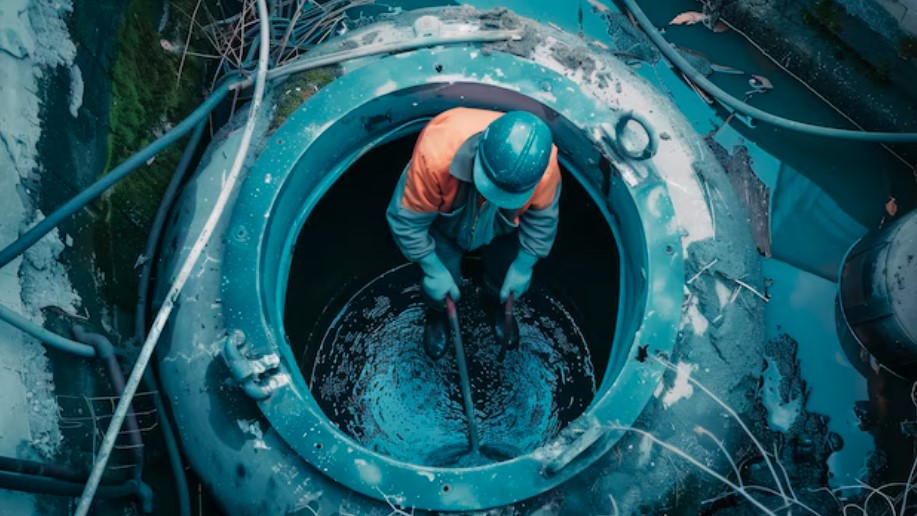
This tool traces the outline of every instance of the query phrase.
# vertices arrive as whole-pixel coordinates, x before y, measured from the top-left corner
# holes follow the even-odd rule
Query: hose
[[[331,53],[314,58],[300,60],[274,68],[268,72],[267,79],[271,80],[291,74],[337,63],[347,60],[387,53],[398,52],[404,52],[421,48],[448,44],[478,42],[490,42],[521,38],[521,32],[516,30],[497,30],[477,33],[464,33],[450,34],[433,37],[416,38],[412,41],[375,44]]]
[[[147,161],[180,138],[207,117],[212,110],[224,99],[229,92],[243,84],[246,80],[238,79],[228,81],[219,87],[209,96],[186,118],[165,134],[137,153],[132,156],[31,228],[19,238],[0,251],[0,268],[4,267],[47,234],[64,220],[87,205]]]
[[[88,480],[75,512],[76,516],[85,516],[88,512],[100,480],[111,454],[114,444],[131,402],[176,300],[209,240],[242,173],[242,169],[256,125],[258,112],[264,95],[268,64],[269,50],[268,32],[269,28],[268,11],[265,0],[257,0],[259,20],[261,27],[261,46],[252,102],[236,155],[214,206],[206,221],[200,234],[189,251],[155,318],[126,384],[123,395],[120,399],[110,422]]]
[[[797,121],[778,116],[754,107],[724,91],[699,72],[671,45],[665,39],[634,0],[617,0],[625,6],[639,23],[650,40],[670,62],[700,88],[715,98],[722,104],[754,119],[779,128],[799,133],[822,137],[872,142],[897,143],[917,143],[917,132],[877,132],[843,129],[821,126]]]
[[[117,359],[114,348],[109,339],[100,334],[85,331],[81,325],[74,325],[72,330],[77,340],[85,344],[91,345],[96,351],[97,356],[104,361],[115,395],[120,398],[124,389],[124,378],[123,371]],[[135,459],[135,477],[140,480],[144,461],[143,445],[138,424],[134,412],[130,411],[127,415],[126,425],[128,434]]]
[[[191,113],[171,130],[131,157],[34,226],[19,238],[0,251],[0,268],[4,267],[56,227],[64,220],[90,203],[149,159],[180,138],[193,127],[203,130],[202,124],[211,111],[233,90],[250,85],[251,79],[233,77],[220,86]],[[497,41],[519,37],[518,31],[491,31],[483,34],[464,34],[422,39],[405,43],[376,45],[331,54],[312,59],[305,59],[268,72],[265,78],[276,79],[295,73],[352,59],[378,54],[413,50],[419,48],[446,44]],[[47,330],[4,306],[0,304],[0,319],[46,344],[62,351],[84,357],[93,357],[98,355],[93,347],[64,337]],[[163,425],[163,436],[177,484],[181,486],[178,491],[181,514],[190,513],[190,507],[180,455],[173,430]],[[167,409],[158,393],[159,389],[154,376],[144,371],[143,380],[153,394],[154,402],[159,413],[165,415]],[[191,159],[187,149],[181,163]],[[158,224],[160,233],[165,217],[164,213]],[[143,285],[147,285],[151,273],[147,272]],[[181,179],[172,178],[176,189]],[[192,141],[199,140],[199,136],[192,136]]]
[[[3,456],[0,456],[0,471],[5,471],[11,473],[24,474],[48,477],[75,482],[84,482],[86,475],[78,472],[70,467],[58,464],[40,462]]]
[[[0,303],[0,319],[44,343],[65,352],[84,357],[93,357],[97,355],[96,350],[91,346],[68,339],[48,330],[33,322],[5,306]]]
[[[135,337],[139,343],[144,340],[146,329],[146,315],[149,299],[149,287],[157,248],[167,216],[185,178],[189,167],[206,127],[206,123],[202,121],[198,124],[187,143],[182,157],[164,194],[151,226],[144,252],[146,259],[142,267],[138,288],[138,300],[135,316]],[[162,398],[154,371],[148,369],[144,371],[143,379],[145,388],[152,394],[155,409],[159,415],[160,430],[170,465],[178,499],[179,516],[190,516],[191,504],[187,480],[175,433],[175,426]]]
[[[49,494],[61,496],[75,497],[79,495],[83,487],[83,481],[74,482],[36,475],[0,471],[0,489],[4,489],[42,494]],[[152,493],[149,486],[137,480],[129,480],[120,484],[104,485],[98,488],[98,496],[105,499],[120,498],[135,496],[141,502],[141,507],[145,513],[152,512]]]

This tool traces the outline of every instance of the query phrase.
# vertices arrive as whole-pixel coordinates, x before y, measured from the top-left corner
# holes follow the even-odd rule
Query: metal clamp
[[[239,330],[234,330],[227,337],[224,343],[222,356],[234,381],[238,383],[244,392],[251,398],[257,401],[261,401],[267,399],[280,387],[288,383],[285,375],[277,375],[280,371],[280,359],[277,354],[272,353],[253,358],[245,355],[242,350],[246,343],[245,334]]]
[[[610,145],[621,155],[636,160],[641,161],[651,158],[656,154],[658,146],[658,140],[652,127],[643,116],[632,112],[628,112],[622,115],[615,124],[613,133],[608,127],[603,125],[601,129],[606,143]],[[639,145],[628,145],[628,142],[638,141],[643,139],[647,140],[645,144]],[[639,129],[631,127],[629,122],[634,122]]]

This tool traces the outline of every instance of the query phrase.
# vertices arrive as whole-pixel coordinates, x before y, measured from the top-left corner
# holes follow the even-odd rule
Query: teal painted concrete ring
[[[675,344],[684,285],[681,235],[668,192],[647,158],[624,159],[627,166],[641,170],[642,181],[629,183],[611,171],[592,130],[602,124],[618,125],[624,116],[605,106],[576,82],[534,62],[497,52],[481,57],[476,47],[416,51],[374,61],[343,75],[310,98],[275,132],[250,171],[230,220],[223,263],[222,295],[227,329],[244,333],[251,356],[276,355],[280,358],[272,395],[257,403],[275,430],[310,464],[345,486],[372,497],[396,493],[406,506],[439,510],[473,510],[508,504],[540,494],[575,476],[614,445],[621,434],[603,431],[606,424],[631,425],[651,398],[665,370],[658,362],[637,360],[641,346],[651,353],[670,354]],[[292,253],[299,231],[314,206],[340,175],[370,148],[420,128],[428,118],[443,110],[460,105],[504,110],[521,109],[540,115],[552,127],[564,166],[580,181],[602,210],[617,239],[622,257],[620,314],[608,370],[591,407],[554,440],[533,453],[491,465],[462,469],[434,468],[402,463],[365,448],[335,427],[321,411],[308,388],[284,336],[283,306]]]

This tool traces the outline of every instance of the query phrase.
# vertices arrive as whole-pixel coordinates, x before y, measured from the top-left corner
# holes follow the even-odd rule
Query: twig
[[[783,465],[779,458],[776,443],[774,445],[774,459],[775,463],[779,466],[781,470],[787,486],[791,494],[793,499],[798,501],[798,497],[794,490],[786,469]]]
[[[710,438],[718,447],[730,464],[736,476],[738,485],[744,487],[743,481],[738,468],[733,458],[725,448],[721,440],[717,438],[708,430],[700,426],[695,426],[694,431]]]
[[[179,86],[183,70],[184,64],[190,43],[191,37],[193,31],[194,25],[198,11],[202,3],[202,0],[197,0],[196,4],[191,17],[191,22],[189,25],[184,47],[178,70],[176,81],[176,87]]]
[[[766,303],[769,302],[769,298],[765,296],[758,291],[754,288],[741,280],[732,278],[732,281],[741,286],[747,289],[761,299]]]
[[[871,493],[865,500],[863,504],[864,513],[869,505],[869,501],[877,494],[881,496],[888,504],[891,510],[892,515],[897,514],[892,499],[886,494],[882,493],[880,489],[873,488],[873,487],[858,480],[858,484],[871,492]],[[902,508],[902,514],[905,514],[903,510]]]
[[[734,490],[745,498],[764,513],[773,516],[777,516],[775,513],[753,497],[742,487],[732,482],[682,450],[672,445],[657,438],[649,432],[641,429],[616,424],[612,424],[607,427],[613,430],[638,433],[663,448],[677,455],[709,475],[715,478]]]
[[[732,407],[731,407],[702,384],[695,379],[690,375],[688,375],[688,381],[701,390],[727,411],[730,415],[740,426],[753,442],[762,456],[782,496],[787,497],[784,489],[768,456],[759,440],[754,435]],[[671,363],[655,355],[651,355],[652,358],[669,369],[677,372],[677,368]]]
[[[619,516],[619,510],[615,499],[613,495],[609,494],[609,498],[612,505],[612,509],[614,510],[613,516]]]
[[[695,281],[706,271],[711,267],[717,263],[718,263],[718,258],[716,258],[709,263],[703,266],[697,273],[687,280],[686,284],[690,285]]]

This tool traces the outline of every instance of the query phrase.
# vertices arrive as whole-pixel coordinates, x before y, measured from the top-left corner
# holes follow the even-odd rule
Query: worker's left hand
[[[504,279],[503,285],[500,291],[500,300],[505,303],[512,292],[516,300],[528,290],[531,283],[533,268],[537,258],[525,251],[520,251],[516,258],[512,263],[509,268]]]

